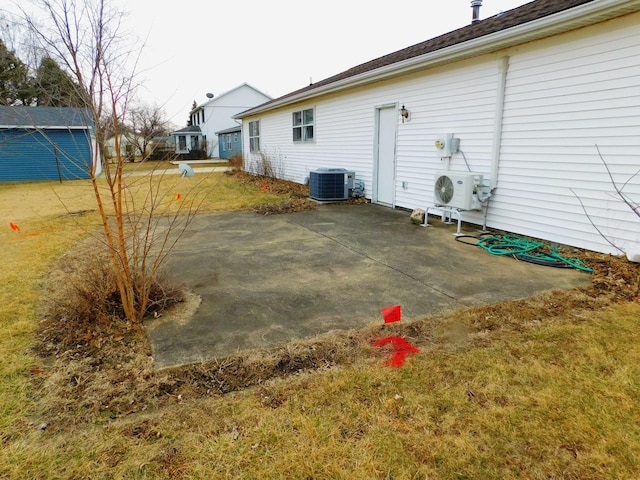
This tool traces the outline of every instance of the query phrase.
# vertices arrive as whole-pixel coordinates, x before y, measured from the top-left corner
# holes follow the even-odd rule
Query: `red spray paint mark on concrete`
[[[384,323],[388,323],[397,322],[401,320],[401,306],[399,305],[394,306],[382,308],[382,312]]]
[[[419,353],[419,349],[401,337],[397,336],[391,336],[380,339],[373,343],[374,346],[381,347],[390,344],[393,346],[393,355],[386,363],[387,366],[398,368],[403,366],[406,360],[407,355],[412,354]]]

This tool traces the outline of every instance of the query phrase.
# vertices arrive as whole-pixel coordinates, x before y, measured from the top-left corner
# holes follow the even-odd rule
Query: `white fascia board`
[[[513,46],[587,26],[640,10],[640,0],[597,0],[519,25],[431,52],[356,75],[271,103],[263,108],[259,106],[234,116],[239,119],[261,113],[304,100],[349,88],[402,75],[420,69],[433,67],[489,53]]]

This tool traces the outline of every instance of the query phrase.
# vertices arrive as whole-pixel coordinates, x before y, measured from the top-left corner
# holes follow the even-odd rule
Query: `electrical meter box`
[[[446,157],[450,157],[459,151],[460,138],[454,137],[453,133],[448,133],[439,135],[435,140],[434,145],[441,158]]]

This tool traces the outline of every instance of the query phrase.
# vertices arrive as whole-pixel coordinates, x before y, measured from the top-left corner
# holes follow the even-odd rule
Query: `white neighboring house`
[[[122,158],[133,161],[134,157],[141,157],[141,153],[139,152],[135,141],[133,140],[139,139],[142,144],[142,138],[134,134],[119,134],[118,137],[120,153]],[[107,159],[112,159],[116,157],[116,149],[115,145],[116,141],[116,136],[114,135],[105,140],[104,145]]]
[[[607,238],[630,256],[640,256],[640,218],[618,198],[606,169],[636,204],[640,201],[640,103],[640,0],[538,0],[363,64],[239,114],[243,122],[243,151],[247,169],[265,156],[277,163],[280,176],[303,184],[317,168],[347,168],[365,183],[365,196],[378,204],[409,209],[435,207],[435,182],[441,171],[483,174],[483,182],[477,193],[483,198],[491,196],[479,210],[462,210],[463,221],[595,251],[619,254]],[[450,155],[435,146],[450,133],[459,139],[459,149]]]
[[[247,83],[243,83],[233,89],[212,98],[202,104],[195,107],[190,113],[190,125],[184,128],[171,133],[176,138],[176,153],[186,155],[192,150],[202,149],[206,144],[206,155],[210,157],[218,157],[218,138],[215,132],[238,126],[238,122],[233,118],[238,113],[269,101],[271,97],[258,90]]]

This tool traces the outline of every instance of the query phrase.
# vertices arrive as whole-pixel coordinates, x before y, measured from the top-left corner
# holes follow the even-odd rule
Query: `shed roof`
[[[231,133],[236,133],[241,132],[241,126],[239,125],[232,127],[215,132],[216,135]]]
[[[355,85],[359,78],[363,83],[375,78],[377,72],[398,73],[403,66],[409,65],[413,68],[419,68],[419,62],[434,58],[442,51],[455,50],[455,56],[447,57],[442,62],[469,57],[497,50],[515,44],[540,38],[583,26],[589,22],[601,21],[634,11],[640,10],[640,0],[536,0],[526,4],[453,31],[369,61],[240,113],[234,118],[240,118],[265,111],[273,108],[316,96],[323,93]],[[556,24],[533,29],[534,22],[539,23],[545,18],[588,4],[593,4],[593,12],[586,12],[585,16],[591,15],[588,20],[573,19],[566,17],[558,18]],[[514,31],[513,36],[505,40],[497,35],[509,31]],[[475,45],[484,38],[488,40],[479,47],[471,49],[471,44]],[[520,27],[532,24],[532,30],[524,32]]]
[[[38,128],[45,129],[72,128],[76,129],[89,128],[93,128],[93,120],[88,110],[74,107],[58,107],[0,106],[0,128]]]
[[[200,134],[202,129],[198,126],[194,125],[190,125],[188,126],[175,131],[171,132],[171,135],[181,134],[188,133],[193,133]]]

